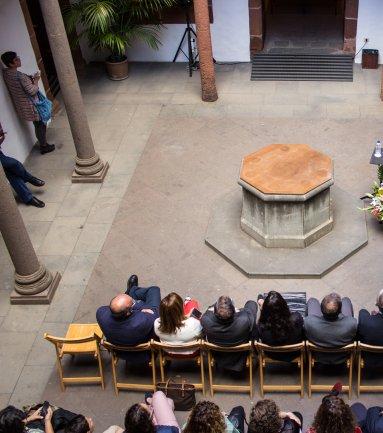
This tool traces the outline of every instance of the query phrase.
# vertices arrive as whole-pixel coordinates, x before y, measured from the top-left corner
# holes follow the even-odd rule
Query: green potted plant
[[[148,22],[159,13],[161,9],[174,5],[176,0],[76,0],[64,10],[65,23],[69,34],[75,34],[75,43],[83,37],[87,40],[88,45],[97,51],[109,51],[110,54],[106,60],[106,67],[109,77],[113,80],[122,80],[128,77],[128,64],[126,51],[136,38],[143,41],[150,47],[157,50],[160,43],[159,38],[160,25],[147,25],[141,24]],[[76,35],[77,28],[81,30]]]

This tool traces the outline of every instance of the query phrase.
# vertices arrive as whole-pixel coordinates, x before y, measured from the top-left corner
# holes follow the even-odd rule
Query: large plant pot
[[[128,78],[128,62],[126,57],[125,59],[119,62],[112,62],[108,60],[106,60],[106,70],[108,75],[111,80],[114,80],[119,81]]]

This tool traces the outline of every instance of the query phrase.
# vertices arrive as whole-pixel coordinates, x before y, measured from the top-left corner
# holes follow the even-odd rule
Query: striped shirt
[[[27,121],[40,121],[39,116],[37,111],[30,98],[37,99],[36,95],[39,90],[38,84],[34,83],[30,76],[11,68],[3,68],[3,74],[4,80],[16,110],[20,118]]]

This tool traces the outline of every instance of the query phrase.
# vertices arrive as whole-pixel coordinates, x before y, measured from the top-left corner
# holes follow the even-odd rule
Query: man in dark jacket
[[[361,309],[359,313],[358,330],[358,338],[360,342],[371,345],[379,346],[383,346],[383,290],[381,290],[377,297],[376,305],[379,311],[374,311],[370,314],[366,309]],[[363,357],[368,366],[372,367],[377,366],[383,366],[383,358],[381,354],[365,353]]]
[[[98,308],[96,315],[97,321],[107,340],[112,344],[126,346],[131,346],[147,342],[151,339],[155,337],[153,325],[155,320],[159,315],[158,311],[161,299],[160,288],[155,286],[144,288],[138,287],[138,281],[137,279],[135,285],[129,284],[128,289],[124,294],[120,294],[112,299],[109,306],[103,306]],[[121,357],[127,359],[132,359],[132,356],[121,353]],[[128,281],[132,281],[133,275]]]
[[[304,321],[305,331],[307,339],[316,345],[323,347],[332,348],[342,347],[351,343],[355,340],[357,329],[357,321],[353,316],[353,311],[352,304],[349,298],[341,298],[337,293],[331,293],[323,298],[321,305],[316,298],[310,298],[307,303],[308,314]],[[325,363],[332,363],[341,364],[345,359],[345,354],[333,354],[319,353],[314,356],[318,362]]]
[[[205,312],[201,319],[203,330],[208,342],[222,346],[232,346],[246,343],[255,338],[256,338],[256,327],[257,303],[254,301],[247,301],[243,309],[236,311],[233,303],[230,297],[226,296],[221,296],[214,305]],[[247,354],[245,352],[231,353],[226,353],[216,352],[214,356],[219,368],[240,372],[244,368]]]

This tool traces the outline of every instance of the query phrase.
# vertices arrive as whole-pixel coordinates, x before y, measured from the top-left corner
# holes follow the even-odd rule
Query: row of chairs
[[[67,384],[76,383],[100,383],[103,389],[105,385],[101,353],[101,349],[107,350],[111,355],[112,375],[116,396],[120,389],[130,390],[151,391],[155,390],[157,380],[156,359],[159,363],[161,381],[165,381],[165,369],[167,361],[176,360],[195,360],[200,372],[200,381],[193,384],[205,394],[205,378],[204,359],[207,358],[210,396],[216,391],[248,392],[252,399],[253,393],[253,359],[258,357],[259,371],[259,386],[261,397],[266,392],[299,392],[302,398],[304,394],[304,369],[307,364],[308,370],[308,396],[311,397],[312,392],[328,392],[332,387],[332,383],[313,384],[313,368],[316,362],[316,354],[320,353],[343,354],[348,373],[348,384],[343,386],[351,399],[352,389],[354,359],[357,358],[357,391],[358,397],[361,392],[383,392],[383,385],[362,385],[362,370],[365,365],[363,354],[369,352],[383,354],[383,347],[372,346],[356,342],[343,347],[330,349],[317,346],[308,341],[292,345],[282,346],[269,346],[256,341],[234,346],[220,346],[201,340],[191,343],[179,345],[171,345],[152,340],[150,342],[134,346],[116,346],[102,339],[102,332],[97,324],[71,324],[65,338],[60,338],[45,334],[44,338],[55,345],[58,371],[61,389],[64,391]],[[248,383],[244,385],[215,383],[213,371],[215,364],[215,356],[217,352],[233,353],[246,352],[246,368],[248,372]],[[148,366],[151,372],[151,382],[146,384],[121,381],[117,374],[117,365],[120,359],[120,352],[128,353],[141,352],[148,352],[150,360]],[[297,384],[265,384],[265,369],[268,365],[287,362],[274,359],[273,354],[292,353],[297,354],[289,363],[296,365],[299,372],[299,379]],[[99,372],[99,376],[83,377],[64,377],[61,360],[66,353],[72,356],[90,354],[97,359]],[[178,351],[189,351],[188,355],[176,353]]]

